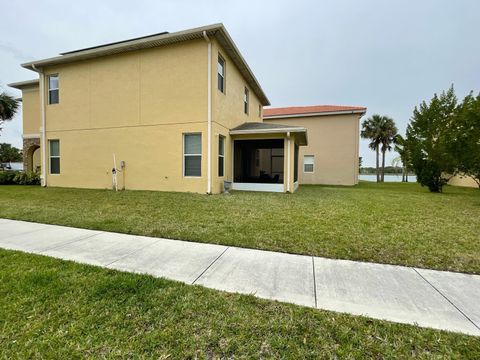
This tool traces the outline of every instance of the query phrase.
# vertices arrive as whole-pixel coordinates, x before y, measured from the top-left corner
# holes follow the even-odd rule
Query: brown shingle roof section
[[[237,131],[245,131],[266,130],[290,129],[296,129],[306,131],[306,129],[302,127],[287,125],[279,124],[275,124],[255,122],[246,122],[242,124],[230,130],[234,132]]]
[[[366,112],[367,108],[366,107],[352,106],[325,105],[324,105],[318,105],[314,106],[297,106],[291,107],[269,108],[264,109],[264,117],[279,116],[301,115],[323,113],[333,113],[340,112],[338,113],[351,112]]]

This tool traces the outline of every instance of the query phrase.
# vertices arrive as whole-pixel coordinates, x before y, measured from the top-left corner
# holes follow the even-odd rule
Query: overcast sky
[[[259,80],[273,106],[329,104],[368,106],[367,117],[375,113],[392,116],[403,134],[415,105],[454,84],[458,96],[463,97],[471,90],[480,91],[480,0],[391,0],[311,1],[188,1],[184,0],[156,1],[38,1],[7,1],[2,4],[2,35],[0,39],[0,87],[18,96],[20,92],[6,87],[6,83],[34,78],[36,74],[20,67],[23,62],[54,56],[62,52],[164,31],[175,31],[220,22],[224,24]],[[0,142],[8,142],[21,148],[21,115],[6,125],[0,135]],[[375,158],[366,141],[361,141],[360,155],[364,157],[364,165],[374,166]],[[396,155],[392,153],[387,160],[388,165]]]

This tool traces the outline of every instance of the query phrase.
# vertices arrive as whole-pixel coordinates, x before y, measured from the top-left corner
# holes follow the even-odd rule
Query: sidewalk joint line
[[[157,239],[157,240],[150,244],[145,245],[140,248],[133,250],[113,261],[109,263],[102,265],[104,267],[108,267],[116,262],[117,262],[129,256],[146,248],[150,246],[152,246],[162,240],[162,238]]]
[[[317,309],[317,299],[316,282],[315,267],[314,256],[312,256],[312,263],[313,275],[314,293],[315,306]]]
[[[44,249],[39,251],[39,254],[42,254],[46,252],[47,251],[54,250],[62,247],[79,241],[88,239],[98,235],[100,234],[91,234],[93,235],[83,236],[82,236],[75,238],[63,243],[48,247]]]
[[[199,278],[215,263],[230,247],[226,247],[226,248],[217,258],[213,260],[211,264],[203,271],[202,272],[192,283],[193,286]]]
[[[431,283],[415,268],[413,268],[416,273],[435,290],[444,298],[458,311],[471,323],[475,326],[474,327],[480,330],[480,326],[479,326],[457,306],[445,295]]]

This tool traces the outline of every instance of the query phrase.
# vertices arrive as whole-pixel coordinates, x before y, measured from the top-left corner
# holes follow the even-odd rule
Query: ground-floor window
[[[314,171],[314,155],[304,155],[304,173],[313,173]]]
[[[218,174],[219,178],[224,176],[225,154],[225,137],[221,135],[219,136],[218,153]]]
[[[60,147],[59,140],[49,140],[49,153],[50,159],[49,164],[50,174],[60,174]]]
[[[282,184],[284,180],[284,139],[265,139],[263,140],[235,140],[234,145],[234,182],[243,183],[273,183]]]
[[[201,162],[202,154],[201,133],[193,133],[191,134],[184,134],[184,138],[183,141],[184,145],[183,162],[183,168],[184,176],[189,177],[201,177]]]

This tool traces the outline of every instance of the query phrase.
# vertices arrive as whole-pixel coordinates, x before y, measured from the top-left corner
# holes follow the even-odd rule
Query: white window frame
[[[226,141],[226,137],[222,135],[219,135],[218,140],[218,162],[217,167],[218,165],[218,171],[217,173],[218,177],[225,177],[225,157]],[[221,158],[223,165],[223,173],[224,174],[220,175],[220,168],[219,163]],[[220,142],[223,138],[223,154],[220,153]]]
[[[59,104],[59,76],[58,73],[57,74],[53,74],[47,75],[48,99],[48,105],[54,105]],[[51,92],[53,91],[57,91],[58,93],[58,97],[57,95],[58,101],[58,102],[54,103],[51,102]],[[52,77],[56,77],[57,79],[57,88],[50,88],[50,78]]]
[[[182,174],[184,178],[201,178],[202,176],[202,163],[201,165],[202,159],[202,153],[198,154],[185,154],[185,140],[186,136],[191,135],[200,135],[200,149],[202,152],[202,141],[203,141],[201,132],[193,132],[189,133],[183,133],[182,136]],[[200,176],[185,175],[185,169],[186,171],[185,164],[185,158],[188,156],[200,156]]]
[[[224,57],[219,53],[218,55],[217,62],[217,89],[224,94],[226,94],[226,62]],[[218,88],[218,79],[220,75],[222,78],[223,90]],[[222,66],[223,72],[223,74],[220,74],[218,70],[218,66],[220,63],[220,59],[223,63],[223,68]]]
[[[52,175],[59,175],[61,174],[60,157],[61,159],[60,152],[60,140],[58,139],[50,139],[48,140],[49,148],[49,174]],[[51,166],[51,160],[54,158],[58,158],[59,160],[59,172],[57,173],[52,173]],[[51,145],[52,141],[57,141],[58,143],[58,149],[59,155],[57,156],[53,156],[51,153]]]
[[[245,85],[244,92],[243,104],[244,108],[244,114],[248,115],[249,113],[249,90]]]
[[[313,155],[304,155],[303,158],[303,173],[307,173],[310,174],[315,172],[315,156]],[[312,171],[306,171],[305,169],[305,165],[312,165]],[[305,160],[306,158],[310,158],[312,159],[312,163],[306,163]]]

